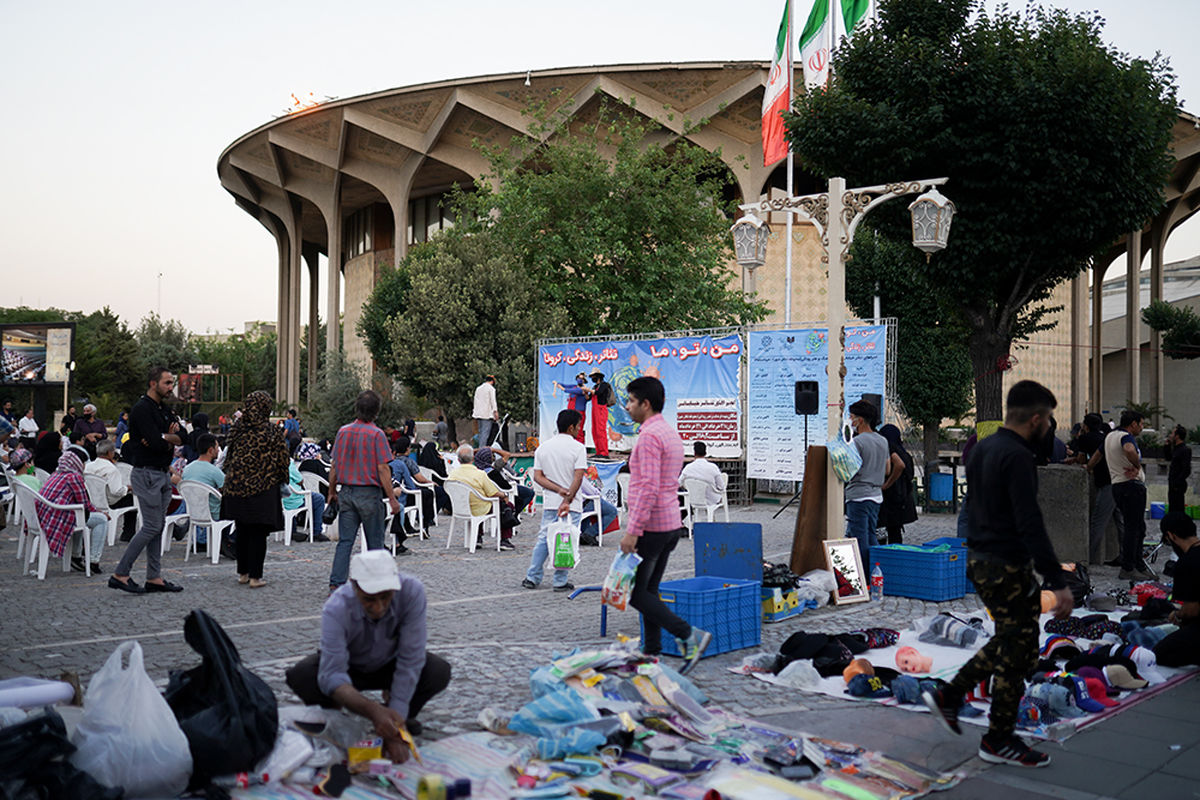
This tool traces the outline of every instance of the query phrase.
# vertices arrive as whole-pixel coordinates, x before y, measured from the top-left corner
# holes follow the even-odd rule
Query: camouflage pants
[[[994,619],[996,633],[975,656],[962,667],[950,684],[952,689],[965,694],[982,681],[992,678],[991,691],[990,731],[995,735],[1005,736],[1014,733],[1019,703],[1025,689],[1025,676],[1036,664],[1038,653],[1040,594],[1031,564],[1017,565],[992,560],[970,557],[968,561],[968,575],[974,583],[979,597]]]

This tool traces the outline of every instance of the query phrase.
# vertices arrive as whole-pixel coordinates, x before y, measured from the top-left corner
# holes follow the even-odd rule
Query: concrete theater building
[[[664,143],[683,137],[686,124],[707,120],[685,137],[694,144],[721,153],[742,202],[782,192],[786,182],[784,163],[762,167],[761,105],[770,63],[759,61],[640,64],[570,68],[449,80],[331,101],[271,121],[243,135],[226,148],[217,163],[220,182],[240,207],[262,224],[277,242],[278,302],[277,398],[294,405],[300,397],[301,280],[307,271],[310,301],[303,322],[317,331],[319,282],[327,281],[326,321],[343,319],[346,341],[341,343],[337,324],[327,326],[326,348],[344,348],[351,361],[370,366],[370,356],[354,329],[381,270],[398,264],[412,244],[423,242],[449,224],[441,201],[455,184],[469,186],[489,168],[472,143],[501,144],[526,131],[521,111],[536,100],[567,108],[582,121],[596,114],[599,93],[629,103],[658,126],[653,135]],[[1110,265],[1128,261],[1137,275],[1146,254],[1151,262],[1148,298],[1162,297],[1165,272],[1162,255],[1167,238],[1200,207],[1200,119],[1181,113],[1174,129],[1175,169],[1165,188],[1167,206],[1140,231],[1130,232],[1094,269],[1059,287],[1049,304],[1063,307],[1053,318],[1057,325],[1015,352],[1018,366],[1006,374],[1006,382],[1033,377],[1054,388],[1064,415],[1077,420],[1085,410],[1111,408],[1129,399],[1162,402],[1164,366],[1154,333],[1145,352],[1138,350],[1147,333],[1137,325],[1140,291],[1126,292],[1123,333],[1089,320],[1112,319],[1113,285],[1089,296],[1089,276],[1096,272],[1100,286]],[[825,278],[817,230],[802,223],[793,230],[792,323],[818,322],[825,316]],[[784,246],[769,247],[767,263],[755,271],[752,284],[773,310],[769,322],[783,322]],[[797,170],[794,190],[797,195],[825,190],[823,183]],[[730,281],[748,285],[737,264],[730,262]],[[308,348],[308,375],[314,380],[318,352]],[[779,238],[784,230],[783,218],[770,220]],[[327,256],[326,276],[320,276],[319,255]]]

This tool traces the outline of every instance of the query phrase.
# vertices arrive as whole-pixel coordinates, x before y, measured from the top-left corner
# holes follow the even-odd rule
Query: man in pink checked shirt
[[[664,627],[678,640],[685,663],[679,672],[686,673],[696,664],[711,641],[712,634],[692,626],[670,611],[659,596],[659,585],[670,555],[683,531],[677,492],[684,454],[682,440],[661,414],[666,399],[663,384],[655,377],[641,376],[628,384],[626,410],[640,428],[629,462],[630,473],[628,529],[620,544],[621,551],[641,556],[629,602],[642,616],[644,624],[644,653],[657,656],[661,650],[661,631]]]

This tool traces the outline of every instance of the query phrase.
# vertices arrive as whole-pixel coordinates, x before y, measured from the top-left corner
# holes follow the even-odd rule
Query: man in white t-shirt
[[[679,478],[679,487],[686,489],[686,480],[699,480],[705,482],[705,500],[707,505],[719,504],[723,498],[727,477],[715,464],[707,459],[707,448],[705,442],[695,441],[693,445],[695,458],[683,468]]]
[[[543,513],[537,541],[531,557],[531,564],[521,585],[528,589],[536,589],[542,581],[545,563],[550,554],[552,545],[547,536],[549,526],[560,518],[568,517],[572,525],[579,527],[582,509],[582,498],[578,495],[587,465],[587,449],[574,438],[582,418],[578,412],[568,409],[560,412],[556,421],[558,434],[539,446],[534,454],[533,479],[543,490]],[[552,583],[554,591],[571,591],[575,586],[568,581],[568,569],[555,569]]]
[[[476,387],[474,394],[472,416],[478,425],[479,447],[490,446],[493,435],[497,433],[499,421],[498,405],[496,395],[496,378],[492,375],[488,375],[482,383]]]

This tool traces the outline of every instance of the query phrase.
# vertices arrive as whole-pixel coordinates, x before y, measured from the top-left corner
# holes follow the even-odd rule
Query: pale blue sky
[[[5,292],[0,305],[56,306],[89,311],[107,304],[132,324],[157,306],[157,274],[162,271],[162,312],[197,331],[239,329],[244,320],[275,317],[276,256],[273,240],[219,185],[214,167],[221,150],[236,138],[280,113],[292,92],[343,97],[426,81],[535,69],[625,62],[769,59],[782,0],[745,0],[737,4],[699,0],[494,3],[332,2],[211,2],[189,5],[142,2],[5,3],[2,17],[7,35],[0,57],[6,123],[0,129],[0,224]],[[1200,7],[1194,0],[1058,0],[1052,4],[1076,10],[1098,10],[1108,21],[1106,37],[1121,50],[1146,57],[1158,48],[1172,57],[1185,109],[1200,113],[1200,55],[1195,43]],[[1168,261],[1200,254],[1200,223],[1192,221],[1168,244]],[[797,17],[806,15],[808,0],[797,0]]]

